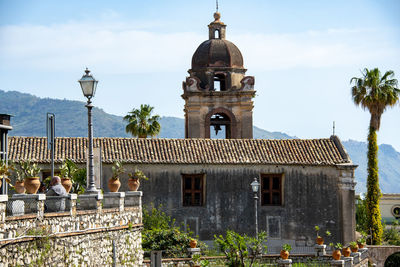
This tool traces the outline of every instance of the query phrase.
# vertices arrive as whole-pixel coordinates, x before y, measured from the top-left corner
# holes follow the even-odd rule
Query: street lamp
[[[85,73],[80,80],[78,80],[82,89],[83,94],[88,100],[86,106],[88,110],[88,148],[89,152],[88,159],[89,163],[88,178],[88,187],[86,190],[87,193],[96,193],[98,192],[95,185],[94,176],[93,150],[93,137],[92,114],[92,110],[93,106],[91,100],[91,99],[95,94],[96,89],[98,81],[94,79],[90,73],[90,69],[86,68]]]
[[[258,192],[260,184],[257,179],[256,177],[255,177],[253,182],[250,184],[253,192],[254,194],[254,199],[255,217],[255,229],[256,237],[258,237],[258,214],[257,208],[258,196]]]

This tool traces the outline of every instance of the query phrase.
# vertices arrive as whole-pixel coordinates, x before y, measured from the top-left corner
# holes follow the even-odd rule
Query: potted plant
[[[316,239],[316,243],[319,245],[323,245],[324,243],[324,239],[323,237],[319,235],[320,228],[319,226],[315,226],[314,228],[316,232],[317,236]],[[331,236],[331,232],[327,230],[325,233],[326,236],[329,237]]]
[[[112,177],[109,179],[108,184],[108,185],[110,192],[118,192],[119,188],[120,188],[121,184],[119,180],[119,176],[125,172],[125,170],[123,166],[121,161],[115,161],[112,167]]]
[[[71,179],[74,175],[78,169],[77,168],[75,164],[69,159],[65,159],[61,167],[60,166],[61,183],[65,189],[67,193],[69,193],[72,187],[72,184]]]
[[[190,244],[190,248],[196,248],[197,244],[197,240],[192,238],[190,240],[189,246]]]
[[[351,251],[354,253],[358,251],[358,245],[356,241],[353,241],[349,243]]]
[[[139,169],[135,169],[133,173],[130,173],[128,174],[130,178],[129,178],[128,182],[128,186],[131,192],[132,191],[137,191],[140,185],[140,179],[148,180],[148,179],[144,173],[140,170]]]
[[[336,243],[335,245],[332,243],[329,244],[332,249],[333,249],[332,258],[335,260],[340,260],[341,255],[341,251],[343,247],[341,243]]]
[[[16,177],[15,181],[16,181],[14,186],[13,187],[15,191],[19,194],[21,194],[25,193],[24,176],[24,174],[22,170],[20,169],[15,169],[15,177]]]
[[[365,232],[361,231],[361,236],[357,241],[357,242],[359,249],[365,248],[364,247],[366,243],[366,238],[367,234]]]
[[[344,257],[349,257],[351,253],[351,251],[350,247],[344,247],[342,250],[342,252]]]
[[[24,185],[27,193],[30,194],[36,194],[40,186],[40,181],[38,176],[41,170],[37,164],[33,163],[29,160],[25,161],[20,162],[20,168],[22,172],[24,179]]]
[[[291,250],[291,246],[288,244],[283,244],[282,249],[280,253],[280,254],[281,259],[284,259],[285,260],[289,258],[289,253]]]

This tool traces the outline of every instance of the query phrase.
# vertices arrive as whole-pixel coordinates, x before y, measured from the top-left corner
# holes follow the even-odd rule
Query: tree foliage
[[[153,136],[157,135],[160,131],[161,127],[159,121],[160,117],[157,115],[151,116],[152,112],[154,108],[149,105],[142,104],[139,109],[132,109],[123,119],[128,122],[126,128],[126,132],[131,134],[140,138],[145,138],[148,136]]]
[[[361,78],[353,77],[350,82],[355,84],[351,89],[352,98],[355,104],[360,106],[364,109],[368,109],[371,114],[368,138],[368,167],[367,190],[366,201],[367,229],[371,236],[372,244],[377,245],[381,244],[383,232],[381,222],[381,218],[379,206],[379,201],[381,194],[379,186],[378,165],[378,155],[377,136],[376,131],[379,131],[381,117],[386,108],[393,106],[398,102],[400,91],[397,87],[398,82],[394,77],[394,71],[388,71],[382,75],[378,68],[370,70],[365,68]]]

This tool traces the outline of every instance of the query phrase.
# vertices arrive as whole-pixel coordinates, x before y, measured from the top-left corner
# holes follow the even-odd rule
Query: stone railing
[[[70,194],[66,197],[48,196],[41,194],[30,195],[26,194],[16,194],[9,197],[5,195],[0,195],[0,263],[6,262],[5,266],[27,265],[32,264],[46,265],[43,249],[36,244],[37,240],[46,241],[49,246],[42,246],[54,248],[50,255],[60,262],[67,262],[71,265],[79,265],[98,266],[114,264],[128,266],[136,266],[140,264],[143,258],[143,252],[141,246],[142,212],[141,202],[142,192],[122,192],[120,193],[113,193],[82,195]],[[33,257],[27,256],[27,250],[38,250]]]
[[[323,245],[323,249],[321,252],[321,246],[317,245],[315,247],[315,253],[311,254],[291,254],[289,259],[283,261],[278,254],[267,254],[259,255],[258,258],[260,264],[268,266],[289,267],[296,264],[307,266],[323,266],[358,267],[368,267],[368,249],[364,248],[355,253],[351,253],[350,257],[341,257],[341,259],[337,261],[332,259],[332,256],[326,253],[326,245]],[[152,252],[151,255],[150,260],[143,260],[143,266],[165,267],[170,266],[177,266],[188,267],[193,266],[193,259],[190,257],[194,254],[189,247],[187,257],[183,258],[162,258],[162,251]],[[206,260],[218,266],[222,266],[226,261],[226,256],[214,256],[210,257],[204,256],[199,260]],[[199,249],[196,253],[200,253]]]

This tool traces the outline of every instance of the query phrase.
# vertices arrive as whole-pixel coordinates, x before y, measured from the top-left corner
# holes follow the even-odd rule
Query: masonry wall
[[[41,208],[46,200],[44,195],[25,195],[24,198],[36,197],[39,209],[34,213],[15,216],[10,215],[4,216],[7,203],[3,195],[0,201],[0,243],[0,267],[7,266],[110,266],[114,263],[118,266],[140,266],[143,260],[143,253],[141,245],[142,213],[140,197],[141,192],[133,192],[127,200],[124,194],[108,194],[102,195],[69,199],[72,203],[67,211],[59,212],[46,212]],[[91,202],[96,204],[83,206]],[[25,198],[25,205],[30,202]],[[102,208],[107,206],[112,206],[112,208]],[[75,209],[77,205],[81,210]],[[13,200],[14,196],[7,201]],[[95,207],[89,210],[90,206]]]
[[[243,233],[254,235],[254,201],[250,186],[251,181],[262,173],[283,173],[283,204],[279,206],[259,206],[258,221],[260,231],[267,231],[269,235],[269,240],[286,240],[300,246],[311,246],[315,244],[315,236],[314,226],[319,225],[323,231],[328,230],[332,231],[332,242],[348,242],[354,239],[355,222],[354,218],[354,202],[348,196],[354,195],[354,178],[352,174],[353,170],[341,170],[334,166],[320,166],[242,165],[157,165],[145,164],[126,166],[130,169],[137,167],[145,172],[150,180],[141,182],[141,189],[144,193],[143,206],[153,204],[157,206],[161,204],[166,211],[176,219],[178,223],[182,222],[189,225],[191,229],[203,240],[212,240],[215,234],[223,234],[228,228]],[[182,205],[182,174],[205,173],[205,201],[203,207],[186,207]],[[127,190],[127,178],[121,178],[122,186],[120,191]],[[349,179],[350,186],[343,189],[343,179]],[[110,166],[104,166],[105,177],[110,175]]]

